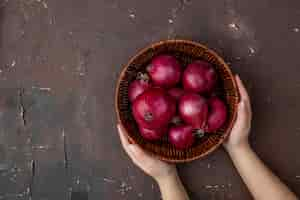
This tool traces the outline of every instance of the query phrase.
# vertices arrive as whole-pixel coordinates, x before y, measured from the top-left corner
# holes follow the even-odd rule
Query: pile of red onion
[[[128,95],[131,102],[132,109],[132,113],[139,127],[140,133],[145,139],[153,141],[161,139],[164,135],[168,134],[169,142],[177,148],[181,150],[186,149],[192,146],[196,139],[208,134],[212,134],[222,127],[226,121],[227,117],[227,109],[225,104],[220,98],[216,96],[214,91],[217,83],[217,76],[216,72],[211,64],[201,60],[197,60],[185,67],[181,66],[177,59],[170,55],[160,55],[153,59],[147,69],[147,73],[139,73],[137,79],[131,82],[129,86]]]

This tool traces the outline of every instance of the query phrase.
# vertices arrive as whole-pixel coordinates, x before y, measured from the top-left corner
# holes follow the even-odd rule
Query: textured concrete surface
[[[299,123],[300,103],[300,58],[300,2],[296,0],[281,1],[277,0],[181,0],[149,1],[125,0],[0,0],[0,181],[0,199],[10,200],[19,199],[74,199],[129,199],[159,199],[160,193],[154,182],[133,166],[122,150],[116,133],[113,100],[115,83],[123,64],[141,48],[152,42],[168,38],[185,38],[202,42],[218,52],[245,81],[253,103],[254,117],[251,141],[257,154],[300,196],[300,166],[299,151],[300,127]],[[178,166],[181,176],[193,199],[252,199],[224,150],[220,149],[207,158]]]

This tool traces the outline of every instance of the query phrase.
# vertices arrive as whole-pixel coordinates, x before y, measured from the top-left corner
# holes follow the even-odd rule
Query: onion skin
[[[151,88],[149,89],[139,96],[137,98],[133,103],[132,108],[133,115],[137,123],[142,127],[149,129],[158,129],[166,126],[169,124],[176,112],[176,103],[174,99],[168,95],[164,89],[155,87],[157,88]]]
[[[161,55],[154,58],[151,63],[147,69],[148,72],[154,85],[161,86],[159,87],[169,88],[175,86],[180,81],[182,72],[182,68],[181,66],[175,57],[168,55]]]
[[[205,127],[206,122],[208,114],[208,107],[207,100],[203,97],[197,94],[193,93],[188,93],[186,94],[180,98],[179,105],[179,112],[181,117],[185,123],[191,125],[193,128],[198,129],[204,129]]]
[[[207,132],[214,132],[216,131],[223,126],[227,119],[227,110],[226,106],[223,102],[222,100],[217,97],[213,97],[208,100],[209,108],[209,113],[205,130]]]
[[[169,133],[169,139],[170,143],[174,145],[176,149],[183,150],[188,148],[192,146],[195,140],[194,133],[193,135],[193,130],[192,126],[186,125],[178,125],[180,126],[175,126],[170,128]]]
[[[199,93],[203,94],[204,93],[210,93],[216,84],[217,79],[217,75],[212,65],[204,61],[198,60],[188,65],[183,74],[182,81],[185,90],[188,91]]]
[[[140,95],[144,92],[151,87],[151,85],[148,81],[140,80],[134,80],[134,81],[130,83],[128,90],[128,95],[130,102],[132,102]]]
[[[142,127],[139,127],[140,133],[144,139],[145,138],[147,140],[153,141],[161,139],[163,135],[165,135],[167,132],[167,128],[164,127],[160,129],[153,130]]]

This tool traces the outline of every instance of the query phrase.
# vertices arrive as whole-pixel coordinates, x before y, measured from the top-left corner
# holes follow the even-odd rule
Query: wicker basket
[[[124,126],[127,135],[130,142],[137,144],[147,152],[162,160],[170,162],[188,162],[205,156],[214,151],[227,137],[234,123],[237,113],[237,107],[239,99],[239,95],[233,74],[223,59],[214,52],[203,45],[195,42],[184,40],[168,40],[155,43],[137,53],[123,69],[117,83],[115,97],[115,106],[117,114],[118,122]],[[197,59],[201,59],[213,64],[218,74],[219,80],[219,88],[217,88],[218,95],[226,102],[228,108],[229,116],[227,121],[223,127],[215,133],[208,134],[199,140],[197,140],[193,146],[185,150],[177,150],[167,141],[167,136],[159,141],[151,142],[144,139],[140,134],[136,123],[132,115],[128,95],[128,84],[135,79],[138,72],[145,71],[146,67],[150,62],[152,58],[161,54],[169,54],[175,56],[181,63],[184,66]]]

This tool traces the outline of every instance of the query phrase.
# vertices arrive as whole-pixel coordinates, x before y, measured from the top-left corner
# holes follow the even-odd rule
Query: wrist
[[[162,199],[176,199],[189,200],[188,194],[187,193],[182,183],[180,178],[177,173],[176,174],[163,178],[165,179],[161,179],[157,182],[159,186],[159,187],[162,197]]]
[[[174,172],[162,177],[155,178],[156,181],[160,188],[165,187],[167,185],[171,185],[175,183],[175,184],[181,181],[180,180],[180,179],[177,173],[177,171],[174,171]]]
[[[157,183],[165,181],[163,180],[175,179],[173,178],[178,176],[176,166],[174,165],[170,165],[170,166],[163,171],[163,172],[158,175],[154,176],[152,176]]]

